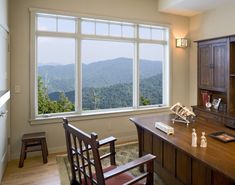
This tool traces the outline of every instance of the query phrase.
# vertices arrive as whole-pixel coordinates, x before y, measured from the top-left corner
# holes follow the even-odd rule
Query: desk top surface
[[[198,159],[212,168],[224,174],[229,177],[235,181],[235,142],[224,143],[208,136],[210,134],[219,131],[224,131],[231,134],[235,135],[235,130],[230,130],[232,129],[227,128],[220,123],[215,122],[207,120],[207,122],[203,121],[197,120],[193,123],[189,124],[187,127],[186,124],[178,122],[172,123],[171,119],[173,118],[173,115],[166,114],[164,115],[152,115],[142,116],[130,118],[131,121],[135,123],[135,125],[145,130],[148,130],[162,139],[170,143],[176,147],[182,150],[188,154],[192,157]],[[168,135],[161,131],[155,128],[154,123],[158,121],[162,122],[174,128],[174,135]],[[198,148],[191,147],[192,129],[195,128],[197,133],[198,143]],[[200,138],[202,132],[206,132],[207,144],[207,148],[200,148]]]

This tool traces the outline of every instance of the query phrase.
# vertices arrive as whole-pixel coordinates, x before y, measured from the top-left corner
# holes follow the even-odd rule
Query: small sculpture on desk
[[[205,148],[207,147],[207,140],[205,136],[205,132],[202,132],[201,141],[200,147]]]
[[[197,147],[197,136],[196,131],[193,127],[192,132],[192,147]]]
[[[193,114],[195,113],[189,110],[189,109],[179,103],[179,102],[175,104],[169,109],[175,114],[175,116],[172,120],[173,124],[175,122],[181,122],[186,123],[187,127],[189,124],[189,123],[193,121],[195,116],[197,115]]]

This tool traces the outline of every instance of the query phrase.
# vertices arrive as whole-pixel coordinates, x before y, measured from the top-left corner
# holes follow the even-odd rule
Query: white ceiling
[[[224,4],[234,1],[235,0],[159,0],[159,11],[162,12],[169,13],[186,16],[192,16],[198,14],[199,14],[208,10],[213,9]]]

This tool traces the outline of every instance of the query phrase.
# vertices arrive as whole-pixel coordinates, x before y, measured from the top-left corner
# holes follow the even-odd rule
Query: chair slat
[[[78,155],[75,155],[76,161],[76,165],[77,163],[76,167],[77,165],[78,176],[80,183],[82,181],[81,172],[78,167],[79,165],[80,167],[80,164],[79,160]],[[77,151],[78,150],[77,145],[76,136],[73,136],[74,146],[74,150]]]

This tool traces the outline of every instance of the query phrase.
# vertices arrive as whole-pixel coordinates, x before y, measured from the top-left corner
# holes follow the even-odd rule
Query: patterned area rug
[[[125,164],[138,158],[138,147],[137,143],[130,143],[132,144],[128,144],[116,146],[116,161],[117,165],[120,165]],[[70,180],[69,180],[71,175],[70,172],[70,168],[69,163],[67,157],[67,155],[60,155],[56,157],[57,162],[60,176],[61,181],[61,185],[69,185]],[[154,174],[154,184],[157,185],[164,185],[163,181],[159,178],[157,174]],[[102,166],[105,167],[109,165],[109,159],[106,159],[102,160]],[[133,175],[137,175],[140,174],[138,168],[137,168],[130,171]],[[101,155],[107,151],[107,149],[101,149],[100,151]]]

